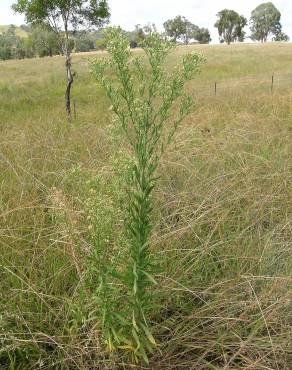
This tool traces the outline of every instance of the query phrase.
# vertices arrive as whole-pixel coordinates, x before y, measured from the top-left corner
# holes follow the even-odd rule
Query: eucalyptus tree
[[[245,33],[243,29],[247,24],[247,19],[243,16],[240,15],[236,12],[234,10],[224,9],[217,14],[217,20],[214,26],[218,29],[219,36],[220,38],[220,42],[225,42],[229,45],[231,42],[240,41],[240,42],[244,41]]]
[[[212,40],[210,35],[210,31],[206,28],[201,28],[196,26],[196,28],[194,32],[193,37],[198,43],[203,44],[209,44],[211,41]]]
[[[177,42],[178,40],[182,40],[186,43],[188,43],[189,38],[188,33],[192,31],[190,25],[190,23],[185,17],[181,16],[177,16],[173,19],[170,19],[165,22],[163,26],[164,26],[167,36],[171,38],[174,42]]]
[[[265,42],[267,41],[269,36],[272,35],[276,36],[281,34],[282,28],[280,21],[281,17],[280,11],[275,7],[273,3],[267,2],[268,3],[263,3],[258,6],[252,11],[250,20],[251,30],[251,38],[256,41]]]
[[[289,40],[289,36],[283,32],[281,31],[277,33],[273,39],[273,41],[280,42],[288,42]]]
[[[191,22],[186,18],[182,16],[176,16],[176,17],[165,22],[164,25],[165,31],[167,36],[177,43],[178,39],[187,45],[191,40],[195,40],[201,43],[210,43],[211,39],[209,30],[205,28],[201,28]]]
[[[67,78],[67,85],[65,97],[66,110],[70,121],[71,117],[71,90],[74,79],[74,74],[72,70],[70,43],[70,30],[75,30],[81,27],[101,27],[109,19],[109,9],[107,0],[17,0],[12,7],[15,12],[24,14],[27,22],[33,25],[45,25],[54,32],[58,41],[61,50],[65,58],[65,62]]]

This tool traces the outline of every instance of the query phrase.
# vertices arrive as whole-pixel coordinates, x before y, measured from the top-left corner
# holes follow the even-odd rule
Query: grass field
[[[265,45],[254,44],[180,47],[170,58],[167,68],[171,69],[179,57],[188,50],[200,50],[207,59],[200,75],[187,87],[196,100],[192,113],[182,124],[159,169],[160,179],[154,196],[155,208],[155,224],[151,248],[161,269],[157,273],[158,284],[153,293],[158,305],[151,315],[152,330],[160,349],[151,356],[149,365],[131,365],[127,357],[119,354],[107,354],[101,341],[100,320],[96,315],[97,308],[89,289],[82,290],[93,232],[96,228],[108,238],[108,247],[119,252],[119,232],[123,215],[123,188],[121,184],[126,175],[131,154],[116,129],[108,100],[89,72],[87,59],[95,54],[73,55],[76,80],[73,89],[75,112],[72,124],[68,125],[64,110],[65,67],[62,57],[0,62],[0,369],[7,369],[180,369],[254,369],[287,370],[291,368],[291,235],[292,187],[291,179],[292,93],[292,45],[274,43]],[[271,93],[271,77],[274,73],[274,89]],[[213,90],[216,81],[218,85],[216,97]]]

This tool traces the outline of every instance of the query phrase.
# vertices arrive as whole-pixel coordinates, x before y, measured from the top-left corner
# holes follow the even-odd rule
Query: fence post
[[[217,95],[217,83],[216,81],[214,87],[215,91],[214,89],[215,95]]]
[[[274,74],[272,74],[271,87],[271,93],[273,93],[274,83]]]

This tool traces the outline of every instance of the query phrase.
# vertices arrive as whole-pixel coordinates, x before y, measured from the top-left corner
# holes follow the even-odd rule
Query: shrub
[[[96,258],[99,262],[100,282],[98,293],[99,301],[103,308],[103,331],[106,337],[106,341],[110,349],[120,348],[130,350],[135,360],[142,357],[147,362],[147,352],[152,350],[156,343],[151,333],[147,319],[147,314],[154,304],[150,287],[157,282],[154,277],[154,259],[150,252],[150,237],[152,229],[152,192],[156,185],[157,176],[156,172],[162,155],[171,141],[178,126],[188,113],[192,105],[191,98],[183,93],[185,83],[198,73],[199,67],[203,60],[202,56],[196,53],[185,55],[181,64],[171,73],[164,72],[163,65],[174,44],[164,41],[157,33],[151,33],[144,42],[142,46],[146,56],[146,60],[139,58],[132,59],[126,34],[114,28],[109,28],[106,32],[107,51],[110,57],[106,59],[97,59],[91,62],[91,69],[97,80],[104,88],[111,102],[113,111],[117,117],[133,156],[133,163],[127,191],[128,197],[127,219],[124,225],[128,248],[128,254],[124,260],[125,264],[123,271],[117,271],[116,266],[111,267],[112,277],[119,280],[124,292],[125,299],[122,307],[117,307],[114,312],[112,305],[108,305],[108,297],[112,290],[108,288],[114,285],[109,282],[108,267],[106,273],[102,258]],[[173,114],[172,106],[180,98],[180,109],[177,115]],[[98,245],[97,255],[103,255],[103,249],[108,247]]]

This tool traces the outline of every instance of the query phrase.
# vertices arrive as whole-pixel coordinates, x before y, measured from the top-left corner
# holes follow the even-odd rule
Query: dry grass
[[[173,145],[165,156],[160,169],[161,177],[155,199],[157,206],[152,247],[153,253],[163,268],[156,273],[160,283],[155,292],[159,306],[152,316],[152,324],[161,349],[152,358],[149,369],[253,369],[288,370],[291,339],[291,295],[291,172],[292,96],[289,81],[292,52],[289,44],[272,44],[268,45],[191,46],[205,54],[207,63],[198,79],[189,88],[197,98],[193,114],[184,122]],[[76,118],[70,128],[66,123],[63,97],[65,77],[62,57],[1,62],[0,95],[0,273],[0,363],[2,369],[128,369],[133,367],[124,358],[107,356],[101,345],[98,322],[83,320],[94,307],[86,293],[81,294],[79,288],[85,277],[86,258],[91,248],[91,213],[97,199],[106,200],[99,223],[107,230],[113,230],[113,243],[120,227],[119,180],[126,166],[126,149],[121,150],[116,141],[108,101],[89,75],[86,59],[88,55],[74,55],[74,66],[77,72],[73,93],[76,104]],[[186,48],[181,46],[168,63],[170,67]],[[213,96],[213,85],[215,81],[226,87]],[[271,73],[286,79],[275,78],[274,94],[270,92]]]

